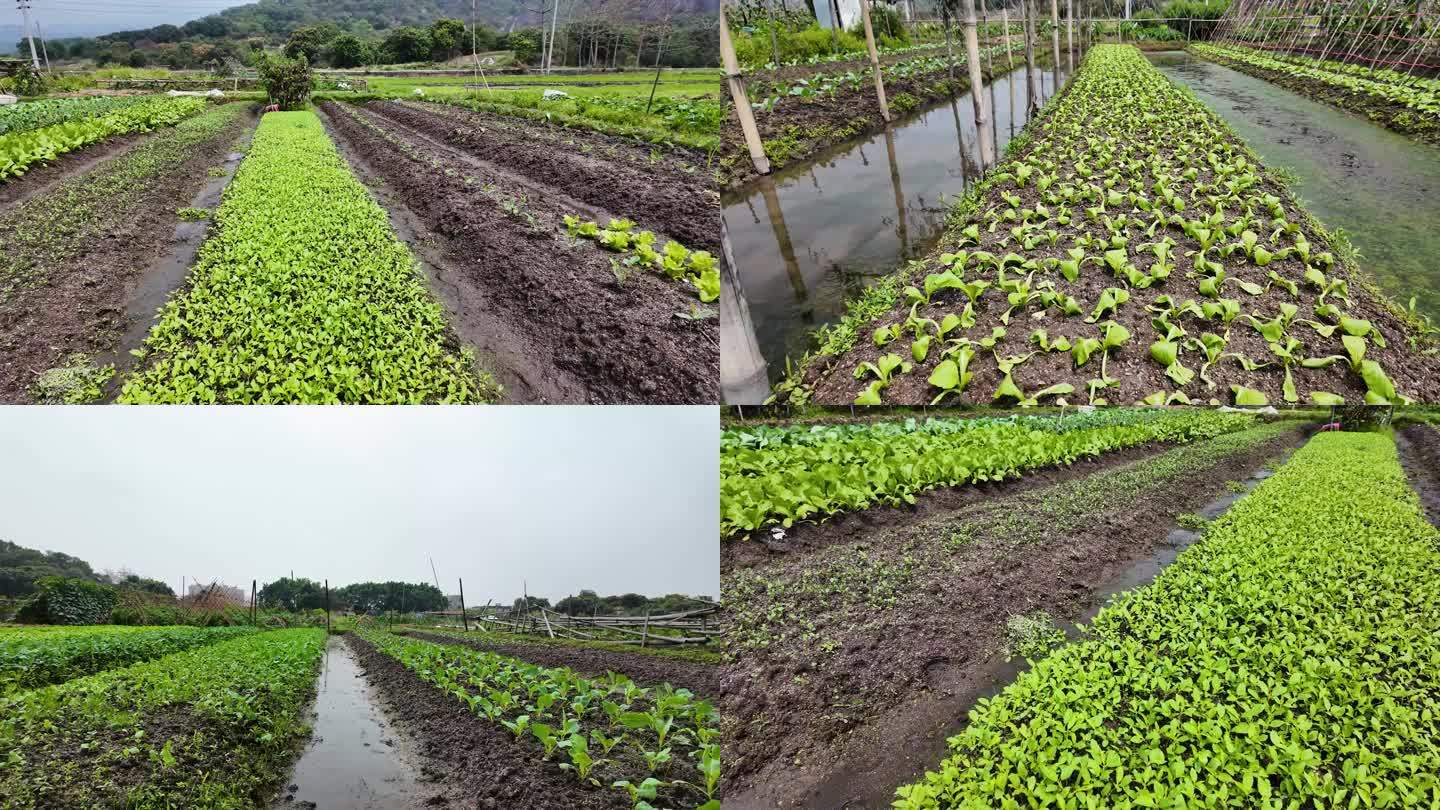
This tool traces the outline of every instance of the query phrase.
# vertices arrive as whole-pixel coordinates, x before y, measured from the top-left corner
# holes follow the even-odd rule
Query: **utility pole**
[[[551,25],[550,42],[548,50],[545,59],[545,73],[548,74],[553,70],[553,56],[556,31],[558,25],[559,7],[560,0],[556,0],[554,9],[552,13]]]
[[[24,33],[28,41],[34,69],[38,72],[40,68],[40,62],[31,30],[30,11],[30,0],[17,0],[18,6],[22,13],[23,21],[25,30]]]

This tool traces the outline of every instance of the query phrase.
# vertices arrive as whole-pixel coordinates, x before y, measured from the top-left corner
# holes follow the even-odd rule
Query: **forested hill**
[[[256,3],[241,5],[180,25],[165,25],[104,35],[100,38],[133,45],[138,42],[172,42],[183,38],[232,39],[261,38],[282,40],[299,27],[328,21],[341,29],[361,36],[404,26],[426,26],[441,18],[471,19],[472,0],[262,0]],[[652,21],[664,18],[668,12],[674,18],[717,15],[719,0],[560,0],[561,21],[610,17],[615,21]],[[474,11],[478,22],[502,32],[539,25],[541,0],[476,0]]]

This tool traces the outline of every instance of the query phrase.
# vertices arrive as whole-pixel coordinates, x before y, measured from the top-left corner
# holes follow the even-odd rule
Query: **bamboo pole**
[[[1051,34],[1052,46],[1052,70],[1054,77],[1055,90],[1058,91],[1060,84],[1059,74],[1061,65],[1059,46],[1060,38],[1058,0],[1050,0],[1052,30]]]
[[[982,171],[993,161],[993,145],[990,141],[990,133],[982,78],[980,69],[974,0],[966,0],[965,36],[970,83],[970,92],[975,108],[975,118],[981,155],[980,160]]]
[[[723,62],[731,97],[752,162],[757,172],[762,175],[768,175],[771,168],[763,146],[745,88],[744,79],[739,67],[725,14],[724,5],[720,9],[720,43]]]
[[[774,0],[767,0],[766,6],[768,18],[770,39],[772,47],[773,59],[774,64],[778,69],[781,65],[780,51],[778,45],[778,40],[775,28],[774,5]]]
[[[1002,24],[1004,32],[1006,52],[1010,71],[1014,71],[1014,57],[1013,52],[1008,41],[1009,30],[1008,7],[1002,9]]]
[[[879,104],[882,119],[887,123],[891,121],[883,81],[883,75],[875,43],[870,13],[870,5],[869,0],[859,0],[868,52],[874,76],[877,97]]]
[[[1035,53],[1035,37],[1036,21],[1033,0],[1023,0],[1023,7],[1025,11],[1025,43],[1027,74],[1027,120],[1033,119],[1039,107]]]
[[[465,601],[463,589],[463,578],[459,578],[459,590],[462,625],[463,631],[468,632],[468,621],[466,615]]]
[[[1068,71],[1073,75],[1075,67],[1074,62],[1074,0],[1067,0],[1066,22],[1067,36],[1067,51]]]
[[[324,580],[324,587],[326,611],[326,625],[327,637],[330,633],[331,627],[331,620],[330,613],[331,609],[330,600],[330,594],[328,586],[328,578]]]

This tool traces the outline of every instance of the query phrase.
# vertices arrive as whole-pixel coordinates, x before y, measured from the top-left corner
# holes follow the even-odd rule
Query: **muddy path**
[[[453,644],[498,654],[549,667],[567,667],[589,677],[599,677],[611,672],[626,675],[642,687],[667,683],[676,688],[685,688],[700,696],[711,697],[719,694],[720,671],[718,666],[635,652],[541,644],[502,644],[415,631],[407,631],[401,634],[439,644]]]
[[[189,205],[211,180],[206,170],[224,164],[238,141],[256,125],[248,105],[226,105],[191,119],[95,163],[85,165],[63,181],[7,209],[0,223],[0,404],[33,402],[33,386],[45,371],[61,366],[72,354],[90,357],[112,351],[145,313],[130,306],[149,279],[156,255],[169,255],[177,237],[178,209]],[[218,121],[218,129],[202,128],[205,119]]]
[[[1395,440],[1400,461],[1410,483],[1417,493],[1424,513],[1431,524],[1440,527],[1440,430],[1429,424],[1409,424],[1395,431]]]
[[[621,403],[699,403],[716,401],[719,345],[715,321],[688,321],[675,314],[690,311],[692,295],[655,273],[635,272],[623,283],[617,281],[608,258],[594,244],[566,239],[563,230],[546,225],[559,215],[539,201],[528,203],[534,221],[508,211],[446,146],[406,137],[403,129],[385,130],[384,121],[328,103],[321,104],[322,120],[351,167],[391,215],[392,225],[425,263],[431,289],[446,307],[451,325],[506,387],[508,400],[519,402]]]
[[[726,807],[888,807],[896,787],[914,780],[946,755],[945,739],[963,728],[968,707],[1010,681],[1019,667],[1004,660],[1006,621],[1042,610],[1062,626],[1089,617],[1117,588],[1138,585],[1170,562],[1186,539],[1170,540],[1178,518],[1190,512],[1212,518],[1216,498],[1302,443],[1309,429],[1294,424],[1257,427],[975,507],[959,508],[901,528],[877,531],[855,542],[721,577],[724,597],[738,612],[730,643],[737,661],[726,673],[721,708],[725,723],[727,777],[733,780]]]
[[[596,208],[619,213],[661,236],[678,240],[687,247],[718,253],[719,198],[702,172],[687,173],[661,151],[653,151],[654,159],[624,160],[618,139],[570,130],[561,142],[546,128],[512,118],[483,114],[444,104],[401,102],[370,102],[364,108],[496,165],[526,176]]]
[[[397,733],[360,669],[354,650],[337,636],[329,636],[324,655],[316,700],[311,710],[312,737],[293,768],[288,783],[272,806],[273,810],[340,807],[371,810],[424,804],[426,789],[414,742],[406,735]]]
[[[354,652],[368,684],[389,716],[415,741],[425,776],[433,782],[433,796],[426,802],[429,806],[467,808],[534,808],[538,810],[560,810],[602,808],[628,809],[631,805],[620,790],[585,787],[554,763],[543,760],[539,746],[516,740],[503,726],[481,719],[456,698],[428,683],[360,637],[349,633],[344,640]]]
[[[1030,471],[1018,478],[930,490],[916,495],[916,505],[882,506],[835,515],[821,523],[798,523],[786,530],[783,539],[775,539],[768,528],[755,532],[750,539],[730,539],[722,542],[720,567],[723,575],[736,570],[781,562],[786,558],[841,545],[858,542],[875,533],[906,528],[936,516],[974,507],[1113,469],[1168,452],[1174,445],[1153,442],[1103,454],[1097,458],[1083,458],[1068,466],[1056,466]]]

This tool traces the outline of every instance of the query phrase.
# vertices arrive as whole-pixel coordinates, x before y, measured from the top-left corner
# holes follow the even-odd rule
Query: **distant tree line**
[[[363,614],[375,614],[392,611],[420,612],[446,609],[449,600],[440,590],[428,583],[410,583],[389,581],[356,583],[332,589],[330,593],[330,606],[332,610],[350,610]],[[326,608],[324,583],[301,577],[286,577],[265,584],[258,593],[257,600],[261,607],[294,611]]]
[[[594,590],[581,590],[579,594],[565,597],[557,602],[552,608],[547,600],[530,597],[532,609],[542,606],[563,614],[575,616],[599,615],[604,616],[637,616],[647,613],[662,614],[694,609],[701,606],[697,599],[683,594],[670,594],[653,598],[635,593],[600,597]],[[520,611],[524,606],[524,599],[515,599],[513,610]]]
[[[174,593],[170,586],[160,581],[128,572],[96,573],[89,563],[79,558],[59,552],[45,552],[24,547],[12,542],[0,540],[0,597],[17,598],[30,596],[37,591],[36,582],[44,577],[85,580],[174,598]]]

